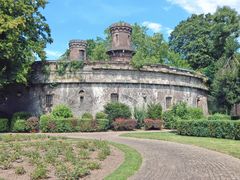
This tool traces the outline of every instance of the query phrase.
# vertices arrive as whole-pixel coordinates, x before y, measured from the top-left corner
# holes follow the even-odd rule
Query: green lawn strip
[[[114,146],[124,152],[125,158],[123,163],[112,173],[103,179],[108,180],[125,180],[129,177],[135,174],[135,173],[140,167],[142,163],[142,158],[139,152],[132,148],[128,146],[127,145],[110,142],[110,144]]]
[[[210,138],[206,137],[199,137],[185,136],[177,135],[176,133],[164,132],[141,132],[137,133],[130,133],[122,134],[121,136],[127,137],[131,137],[147,139],[153,139],[167,141],[175,142],[184,144],[188,144],[197,146],[201,147],[220,152],[227,154],[240,159],[240,141],[227,139]]]

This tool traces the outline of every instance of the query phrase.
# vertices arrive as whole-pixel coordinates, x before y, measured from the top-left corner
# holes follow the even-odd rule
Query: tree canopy
[[[171,34],[169,41],[169,45],[171,49],[180,54],[182,58],[186,59],[192,68],[205,74],[209,78],[210,92],[212,102],[218,111],[229,111],[232,105],[240,102],[240,84],[239,80],[240,76],[239,50],[240,46],[238,39],[240,35],[240,15],[235,10],[228,7],[217,8],[216,13],[208,14],[193,15],[186,20],[179,23]]]
[[[46,0],[33,0],[29,1],[23,0],[0,0],[0,88],[7,84],[14,83],[27,83],[28,72],[29,73],[31,69],[31,65],[34,61],[36,56],[45,61],[46,55],[44,49],[47,43],[51,43],[52,39],[50,33],[50,29],[46,21],[45,17],[41,14],[40,9],[44,9],[47,2]]]

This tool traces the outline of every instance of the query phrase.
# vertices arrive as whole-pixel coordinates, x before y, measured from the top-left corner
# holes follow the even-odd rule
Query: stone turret
[[[71,40],[69,43],[69,47],[70,51],[69,58],[71,61],[76,60],[85,61],[86,59],[86,54],[87,42],[82,40]]]
[[[131,42],[131,38],[132,28],[130,24],[126,23],[115,23],[110,26],[110,31],[112,39],[112,41],[107,53],[110,57],[112,61],[119,61],[126,62],[130,62],[131,59],[135,52]]]

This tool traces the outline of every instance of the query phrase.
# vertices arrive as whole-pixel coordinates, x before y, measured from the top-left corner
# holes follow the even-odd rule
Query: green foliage
[[[58,105],[54,107],[53,106],[52,114],[54,118],[68,118],[73,117],[73,114],[71,110],[67,105],[61,104],[59,105]]]
[[[17,119],[18,121],[18,119],[27,120],[30,116],[31,118],[31,114],[27,112],[15,112],[12,117],[11,122],[10,129],[12,130],[13,127]]]
[[[122,103],[116,102],[109,102],[111,103],[107,103],[104,107],[104,111],[107,115],[109,120],[110,120],[110,123],[116,119],[117,118],[130,118],[131,116],[131,112],[129,106],[126,105]]]
[[[45,165],[38,165],[35,169],[31,174],[31,179],[34,180],[44,179],[47,178],[47,171],[46,167],[43,166]]]
[[[88,119],[93,120],[93,115],[90,113],[86,112],[82,115],[82,119]]]
[[[137,120],[137,128],[141,128],[143,126],[143,122],[146,117],[147,117],[147,113],[145,109],[144,108],[140,108],[134,107],[134,114],[133,114],[135,119]]]
[[[107,114],[103,112],[97,112],[96,115],[96,119],[107,119]]]
[[[197,136],[210,137],[221,138],[234,139],[239,140],[240,138],[239,131],[240,133],[240,121],[219,120],[214,120],[210,121],[206,120],[200,120],[196,121],[192,120],[191,121],[181,120],[183,121],[178,121],[177,127],[177,131],[179,135]]]
[[[43,60],[46,58],[46,53],[43,51],[47,43],[51,43],[52,41],[50,33],[50,29],[47,23],[45,17],[41,13],[42,9],[44,9],[47,2],[46,0],[36,0],[29,2],[24,1],[26,0],[20,0],[16,1],[12,0],[0,0],[1,7],[0,16],[0,53],[1,51],[0,60],[0,87],[10,83],[27,83],[27,78],[29,73],[31,69],[31,66],[35,59],[35,54]]]
[[[163,113],[164,127],[167,129],[175,129],[176,127],[177,122],[178,118],[179,117],[175,116],[173,111],[169,110],[164,112]]]
[[[53,131],[49,125],[52,123],[50,122],[55,123],[53,122],[54,116],[53,118],[52,114],[43,114],[45,115],[41,115],[40,118],[40,128],[42,132],[53,132]]]
[[[27,130],[26,121],[27,120],[17,119],[14,124],[13,126],[13,130],[12,128],[13,132],[27,132],[28,128]]]
[[[59,60],[57,63],[57,68],[56,70],[59,76],[61,76],[65,75],[67,71],[75,73],[73,72],[75,72],[83,68],[84,66],[84,62],[82,61],[77,60],[71,61],[67,61]]]
[[[108,130],[110,125],[109,124],[109,120],[107,119],[97,119],[97,123],[96,121],[97,126],[96,130],[99,131],[104,131]]]
[[[194,107],[189,107],[185,102],[181,102],[181,101],[174,105],[173,105],[171,109],[163,113],[163,117],[165,128],[170,129],[175,129],[178,120],[190,120],[194,119],[196,120],[203,119],[204,117],[202,109]]]
[[[150,103],[149,105],[148,103],[147,112],[147,118],[154,119],[154,120],[158,119],[158,120],[162,118],[162,108],[161,104],[157,103]]]
[[[208,116],[208,120],[230,120],[231,118],[229,115],[225,114],[216,113],[212,115],[210,115]]]
[[[0,132],[7,132],[9,129],[8,119],[4,118],[0,118]]]

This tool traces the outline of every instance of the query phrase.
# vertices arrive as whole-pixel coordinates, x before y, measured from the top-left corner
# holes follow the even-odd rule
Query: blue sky
[[[136,23],[147,26],[149,29],[149,33],[158,32],[163,33],[166,40],[167,40],[169,34],[180,21],[184,20],[193,13],[197,14],[202,13],[214,12],[218,6],[228,5],[240,12],[240,0],[118,0],[120,1],[112,0],[50,0],[46,7],[42,12],[44,14],[51,29],[52,38],[55,39],[53,43],[47,46],[46,50],[47,54],[47,59],[57,59],[68,47],[69,40],[74,39],[87,39],[96,38],[97,36],[104,37],[104,30],[110,25],[115,22],[121,21],[125,21],[131,24],[136,22]]]

